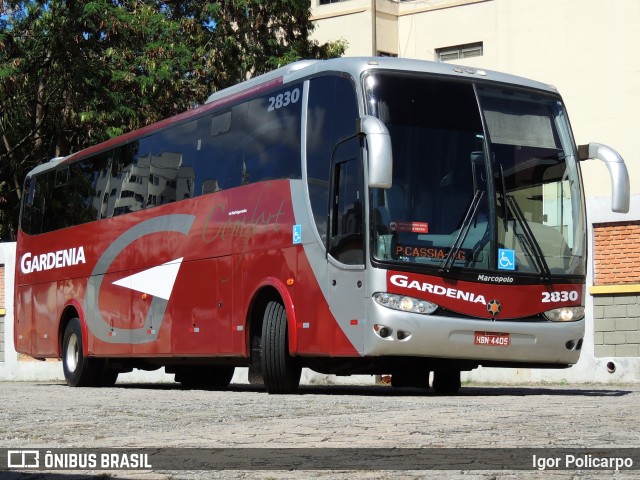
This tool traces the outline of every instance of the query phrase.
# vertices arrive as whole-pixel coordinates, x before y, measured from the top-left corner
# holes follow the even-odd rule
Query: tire
[[[290,356],[288,347],[287,320],[285,308],[280,302],[270,301],[266,307],[263,320],[261,345],[262,349],[261,360],[264,385],[269,394],[284,394],[297,393],[301,375],[301,366],[298,360]]]
[[[262,354],[261,349],[261,337],[257,335],[253,335],[251,341],[251,364],[248,369],[248,381],[250,385],[257,386],[263,386],[262,362],[261,358]]]
[[[405,387],[429,389],[429,371],[418,370],[417,372],[403,370],[394,372],[391,374],[391,385],[395,388],[401,388]]]
[[[99,387],[110,387],[114,386],[116,382],[119,375],[119,371],[108,368],[105,361],[101,361],[98,363],[95,359],[91,359],[95,361],[92,366],[95,372],[94,386]]]
[[[461,387],[460,370],[444,369],[440,370],[435,370],[434,373],[433,388],[436,394],[441,395],[456,395]]]
[[[231,381],[235,371],[235,366],[187,366],[182,368],[176,372],[175,379],[178,382],[184,387],[188,389],[218,389],[227,387]]]
[[[63,338],[62,358],[64,375],[68,385],[72,387],[82,387],[93,386],[96,379],[96,372],[91,360],[83,355],[83,347],[82,332],[80,322],[78,318],[72,318],[66,327]]]

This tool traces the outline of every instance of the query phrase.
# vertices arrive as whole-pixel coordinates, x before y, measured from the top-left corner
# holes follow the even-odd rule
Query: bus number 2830
[[[576,301],[578,298],[578,291],[555,291],[553,292],[542,292],[542,303],[562,302],[569,301]]]
[[[297,87],[295,89],[281,93],[273,97],[269,97],[268,102],[269,102],[268,111],[273,111],[281,108],[286,107],[290,104],[294,104],[298,102],[300,98],[300,91]]]

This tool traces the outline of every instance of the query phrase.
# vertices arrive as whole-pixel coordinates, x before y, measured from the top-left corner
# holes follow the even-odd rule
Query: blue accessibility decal
[[[298,244],[302,243],[302,229],[301,225],[293,225],[292,239],[292,243],[294,244]]]
[[[498,249],[498,269],[505,270],[515,270],[515,251],[508,249]]]

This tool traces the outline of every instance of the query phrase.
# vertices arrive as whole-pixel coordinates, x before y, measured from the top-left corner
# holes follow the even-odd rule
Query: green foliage
[[[341,55],[345,48],[343,41],[321,45],[308,39],[313,26],[309,19],[310,0],[224,0],[220,1],[94,0],[82,2],[58,0],[12,1],[4,0],[0,2],[0,190],[0,239],[15,238],[21,183],[26,172],[34,166],[55,156],[62,156],[183,111],[204,100],[212,92],[301,58],[327,58]]]

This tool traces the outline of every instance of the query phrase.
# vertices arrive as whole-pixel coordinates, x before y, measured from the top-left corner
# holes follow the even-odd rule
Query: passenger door
[[[333,314],[342,330],[353,345],[360,353],[364,350],[364,311],[365,285],[364,264],[365,260],[364,209],[364,186],[361,156],[361,137],[353,137],[337,145],[331,163],[330,192],[330,205],[327,247],[327,281],[328,303]],[[337,351],[332,353],[341,354]]]

